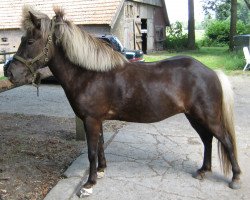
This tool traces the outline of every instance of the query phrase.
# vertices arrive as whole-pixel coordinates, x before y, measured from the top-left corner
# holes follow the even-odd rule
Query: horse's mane
[[[71,62],[81,67],[89,70],[100,71],[108,71],[112,69],[117,66],[121,66],[128,62],[126,58],[120,53],[114,50],[104,42],[92,36],[85,31],[81,29],[71,22],[63,19],[64,15],[64,11],[60,8],[54,6],[54,11],[56,15],[56,20],[60,19],[59,23],[55,26],[56,44],[61,45],[66,55]],[[40,12],[35,11],[31,8],[26,6],[23,9],[23,15],[22,26],[24,30],[29,30],[35,27],[32,23],[29,12],[30,12],[38,18],[41,19],[41,31],[43,32],[43,36],[47,36],[50,30],[50,21],[48,16]]]

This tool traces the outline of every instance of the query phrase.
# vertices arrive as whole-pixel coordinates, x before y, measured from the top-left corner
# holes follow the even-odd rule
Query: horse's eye
[[[27,41],[28,45],[34,44],[33,43],[36,41],[34,39],[30,39]]]

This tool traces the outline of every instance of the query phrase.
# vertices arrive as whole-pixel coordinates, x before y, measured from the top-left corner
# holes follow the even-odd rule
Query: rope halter
[[[49,51],[49,47],[52,43],[52,35],[54,31],[55,25],[55,21],[54,17],[51,21],[51,25],[49,34],[48,35],[47,42],[41,53],[34,58],[32,59],[26,59],[22,57],[15,54],[13,57],[14,59],[19,61],[25,65],[28,68],[32,75],[33,79],[32,78],[32,83],[37,89],[37,91],[40,83],[40,79],[39,81],[37,81],[38,79],[36,70],[33,65],[35,63],[43,58],[44,58],[44,65],[46,65],[48,63],[49,59],[48,55]]]

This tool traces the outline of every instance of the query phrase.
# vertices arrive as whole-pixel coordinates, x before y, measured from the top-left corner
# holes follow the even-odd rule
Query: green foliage
[[[165,43],[165,47],[169,50],[175,50],[180,51],[178,50],[186,49],[188,44],[188,35],[183,33],[183,28],[181,23],[179,22],[175,22],[173,25],[172,23],[170,28],[169,26],[167,29],[167,35]]]
[[[250,32],[250,24],[247,24],[245,27],[245,31],[243,31],[247,34],[249,34]]]
[[[145,55],[145,58],[146,62],[150,62],[162,60],[173,56],[180,55],[187,55],[193,57],[201,62],[210,68],[215,69],[220,69],[228,71],[238,70],[242,70],[245,64],[245,62],[244,57],[242,51],[241,51],[237,53],[233,52],[229,52],[227,47],[203,47],[201,48],[193,51],[171,52],[158,52]]]
[[[204,10],[206,15],[211,15],[215,14],[215,18],[218,20],[226,20],[230,15],[230,9],[231,5],[230,0],[203,0],[203,10]]]
[[[230,18],[231,12],[230,14],[231,5],[231,1],[229,0],[202,0],[203,4],[203,9],[206,15],[210,20],[214,15],[216,20],[225,20]],[[237,13],[238,19],[244,22],[244,24],[249,24],[250,20],[250,14],[249,9],[248,9],[244,0],[237,0]]]
[[[230,17],[231,13],[230,11],[231,7],[231,5],[230,0],[226,0],[225,2],[219,5],[218,6],[216,12],[216,19],[219,20],[226,20]]]
[[[246,3],[242,0],[238,0],[237,11],[238,19],[242,21],[243,21],[243,23],[247,25],[248,24],[250,23],[250,11],[246,5]]]
[[[202,46],[225,46],[229,44],[230,23],[230,21],[228,20],[221,21],[219,20],[213,20],[208,23],[205,30],[205,38],[201,43]],[[248,33],[248,29],[246,25],[241,21],[238,21],[237,24],[237,34],[244,34]]]

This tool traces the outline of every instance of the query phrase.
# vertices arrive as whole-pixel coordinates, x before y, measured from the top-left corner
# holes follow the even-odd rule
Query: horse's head
[[[53,47],[52,36],[54,29],[54,20],[50,20],[48,16],[42,13],[35,11],[31,8],[26,6],[23,10],[22,28],[25,32],[24,36],[22,37],[20,45],[17,52],[14,56],[14,58],[9,67],[7,71],[7,74],[11,82],[15,84],[23,84],[32,82],[33,79],[37,70],[38,69],[44,67],[48,64],[52,57],[53,51]]]

